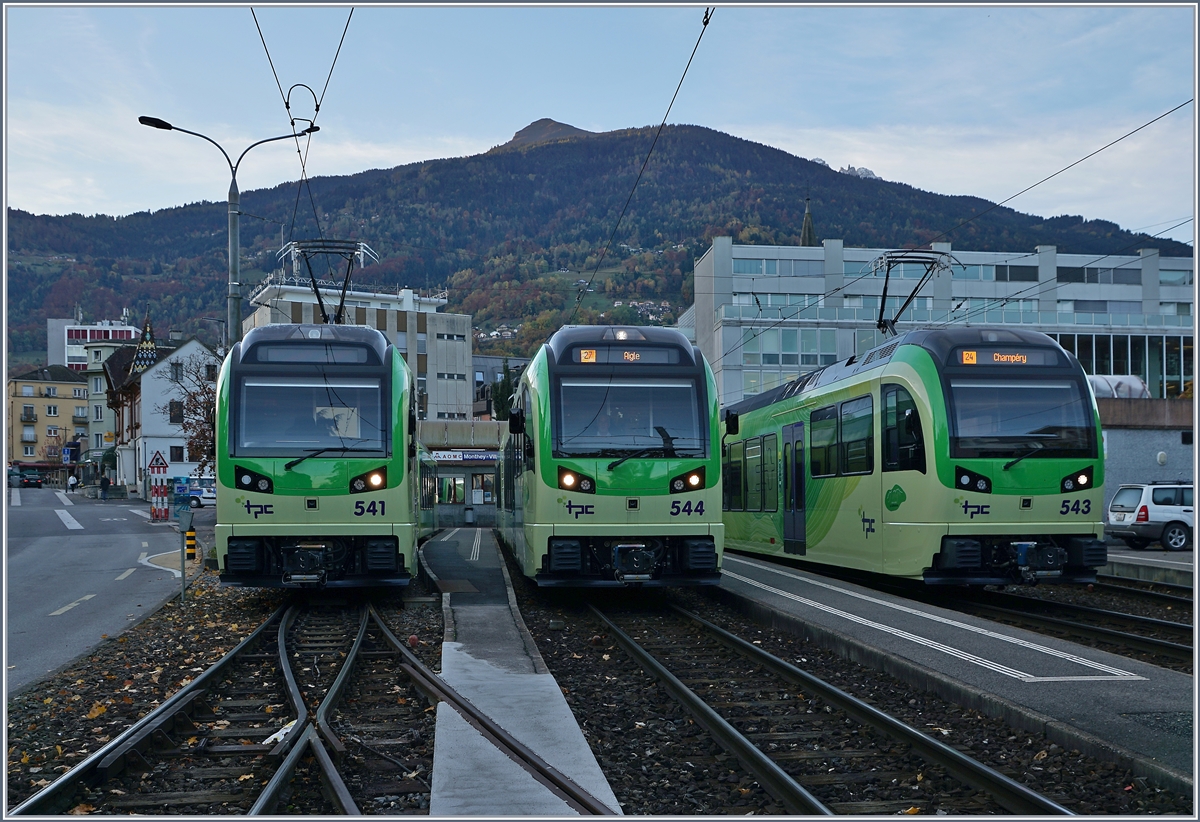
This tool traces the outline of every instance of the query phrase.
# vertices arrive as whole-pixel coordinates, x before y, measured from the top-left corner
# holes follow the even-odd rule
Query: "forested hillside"
[[[341,177],[316,178],[299,198],[296,183],[242,193],[242,281],[252,284],[274,267],[282,228],[285,239],[326,238],[364,240],[382,259],[355,274],[356,284],[449,290],[449,311],[471,313],[480,328],[525,322],[525,331],[509,350],[521,354],[561,322],[579,290],[575,280],[591,277],[653,140],[654,127],[594,134],[543,119],[518,133],[513,141],[481,155],[424,162]],[[992,205],[980,198],[938,195],[895,182],[860,178],[761,144],[697,126],[665,127],[603,265],[594,295],[576,321],[596,320],[600,297],[616,298],[669,300],[676,310],[691,303],[691,264],[719,234],[750,244],[798,244],[806,197],[810,197],[818,238],[842,238],[847,246],[892,248],[926,244]],[[223,316],[227,220],[225,202],[206,202],[122,217],[42,216],[9,210],[8,334],[12,352],[44,350],[46,317],[69,317],[79,302],[88,320],[115,317],[127,305],[139,319],[148,306],[158,328],[173,327],[213,340],[216,328],[199,322],[201,316]],[[1126,232],[1113,223],[1063,216],[1047,219],[1000,207],[943,237],[959,249],[1020,250],[1051,243],[1064,253],[1111,253],[1136,247],[1158,246],[1165,255],[1191,255],[1188,246]]]

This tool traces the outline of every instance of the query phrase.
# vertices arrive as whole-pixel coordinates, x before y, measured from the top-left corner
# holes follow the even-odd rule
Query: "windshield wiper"
[[[332,451],[336,451],[341,453],[354,452],[371,452],[379,449],[342,447],[337,447],[327,447],[313,450],[301,457],[290,461],[284,465],[284,470],[290,470],[295,466],[307,459],[318,455]]]
[[[607,468],[611,471],[624,462],[635,457],[645,456],[657,451],[666,451],[662,446],[655,446],[638,450],[630,453],[608,464]]]
[[[1003,466],[1003,470],[1007,470],[1019,462],[1029,457],[1034,455],[1046,447],[1039,442],[1034,442],[1032,450],[1008,462]]]

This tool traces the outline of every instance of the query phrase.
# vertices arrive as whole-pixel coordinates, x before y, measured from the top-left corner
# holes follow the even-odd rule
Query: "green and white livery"
[[[1013,329],[952,328],[908,332],[864,354],[805,375],[773,391],[744,400],[726,409],[726,423],[739,432],[727,440],[723,467],[726,538],[729,549],[798,558],[804,561],[938,584],[1003,584],[1092,581],[1107,558],[1103,538],[1101,433],[1095,400],[1079,362],[1045,334]]]
[[[497,472],[497,532],[525,574],[542,586],[653,586],[718,584],[725,529],[721,519],[719,402],[712,371],[698,349],[677,330],[650,327],[568,326],[557,331],[529,362],[515,392],[508,430],[503,434]]]
[[[227,355],[218,379],[216,419],[217,510],[216,547],[222,584],[255,587],[382,587],[407,585],[415,569],[416,544],[434,531],[436,466],[417,442],[413,378],[403,358],[380,331],[364,327],[322,324],[314,325],[270,325],[251,330]]]

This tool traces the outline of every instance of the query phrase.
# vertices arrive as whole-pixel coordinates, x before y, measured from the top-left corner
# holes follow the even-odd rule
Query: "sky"
[[[138,115],[154,116],[217,141],[235,160],[248,145],[292,131],[283,97],[290,91],[291,117],[314,120],[321,130],[300,147],[291,139],[256,146],[238,168],[242,192],[298,180],[302,166],[310,178],[486,152],[535,120],[549,118],[594,132],[660,124],[703,29],[704,33],[667,122],[705,126],[843,169],[851,165],[924,190],[1003,201],[1144,125],[1143,129],[1006,203],[1017,211],[1049,217],[1067,214],[1116,222],[1123,228],[1194,242],[1196,201],[1196,5],[1181,5],[718,6],[704,29],[704,7],[681,5],[437,6],[5,5],[4,199],[7,206],[41,214],[126,214],[227,198],[230,170],[216,148],[194,136],[139,126]]]

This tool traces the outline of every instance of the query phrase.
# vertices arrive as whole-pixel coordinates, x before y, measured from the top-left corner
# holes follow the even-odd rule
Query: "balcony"
[[[21,438],[21,443],[37,443],[37,437],[36,433],[22,433]]]
[[[72,417],[72,423],[78,425],[85,425],[89,423],[89,419],[86,413],[81,415],[79,414],[74,414]]]
[[[23,411],[20,417],[20,421],[24,423],[36,422],[38,418],[37,414],[33,412],[27,412]]]

